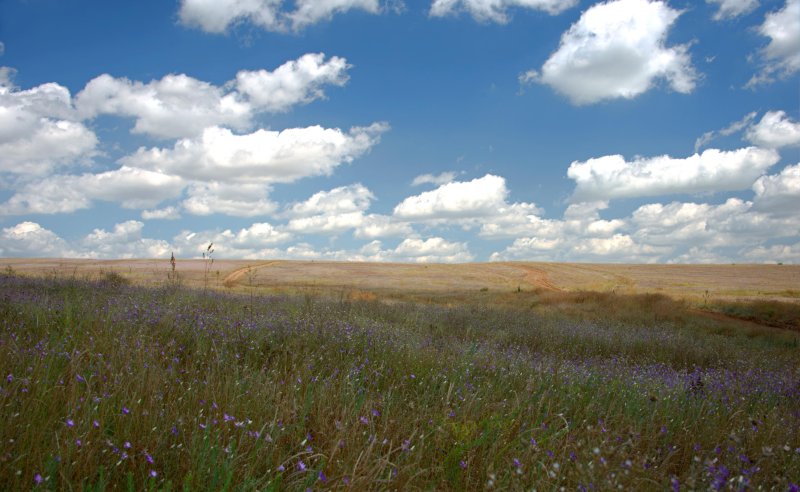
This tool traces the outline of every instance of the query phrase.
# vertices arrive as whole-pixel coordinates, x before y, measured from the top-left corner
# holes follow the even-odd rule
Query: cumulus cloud
[[[290,218],[286,226],[288,230],[302,234],[326,233],[333,234],[352,229],[356,238],[371,238],[394,236],[408,236],[414,233],[409,224],[395,220],[394,218],[378,214],[365,214],[375,197],[373,193],[359,182],[352,185],[335,188],[331,190],[318,192],[305,201],[292,204],[280,215]]]
[[[800,163],[785,167],[779,174],[760,177],[753,185],[755,210],[768,211],[775,215],[796,215],[800,207]]]
[[[717,5],[718,9],[712,18],[717,21],[735,18],[746,14],[756,9],[759,5],[759,0],[706,0],[706,3]]]
[[[697,75],[692,65],[687,45],[666,46],[666,39],[670,29],[681,14],[662,1],[640,0],[616,0],[597,4],[585,11],[577,22],[562,35],[559,47],[548,59],[539,71],[532,70],[520,76],[521,82],[538,82],[548,85],[578,105],[597,103],[603,100],[620,98],[631,99],[647,91],[663,78],[674,91],[687,94],[694,89]]]
[[[361,10],[374,14],[381,12],[382,8],[379,0],[295,0],[295,9],[291,11],[284,10],[283,0],[182,0],[179,12],[180,21],[185,25],[198,28],[211,33],[223,33],[232,25],[244,22],[248,22],[265,30],[281,32],[291,29],[296,31],[313,24],[330,19],[333,15],[353,10]]]
[[[247,96],[249,102],[256,108],[263,111],[278,112],[285,111],[297,104],[310,102],[324,97],[323,85],[328,84],[342,87],[349,79],[347,72],[351,67],[344,58],[334,56],[326,61],[323,53],[305,54],[296,60],[287,62],[273,71],[262,70],[237,72],[236,85],[239,94]]]
[[[53,232],[34,222],[26,221],[11,227],[3,228],[0,237],[0,257],[48,257],[54,258],[76,256],[75,252],[70,249],[66,242]]]
[[[800,0],[787,0],[785,6],[780,10],[767,14],[764,21],[758,29],[759,34],[770,39],[769,44],[760,51],[762,70],[753,76],[748,82],[746,87],[753,87],[774,81],[776,77],[783,78],[800,71]]]
[[[460,12],[468,12],[476,21],[485,22],[507,23],[509,19],[508,10],[513,7],[540,10],[555,15],[573,7],[577,4],[577,0],[434,0],[429,11],[430,16],[439,17],[454,15]]]
[[[577,183],[572,197],[572,201],[603,200],[613,198],[623,198],[653,196],[680,193],[718,192],[746,189],[771,166],[778,162],[780,157],[775,150],[748,147],[732,151],[710,149],[683,159],[664,156],[649,158],[636,158],[628,163],[622,155],[613,155],[590,159],[584,162],[574,161],[568,169],[567,175]]]
[[[796,264],[800,263],[800,242],[788,245],[783,244],[768,246],[760,246],[748,249],[742,252],[742,256],[749,261],[763,263],[791,263]]]
[[[495,214],[497,209],[506,205],[505,201],[508,194],[504,178],[489,174],[483,177],[466,182],[453,182],[445,184],[435,189],[405,199],[394,208],[394,215],[399,218],[409,220],[436,220],[452,218],[471,218]]]
[[[142,231],[144,224],[139,221],[132,220],[116,224],[111,232],[104,229],[95,229],[83,239],[81,244],[85,256],[93,258],[154,258],[165,257],[171,250],[170,244],[163,240],[143,238]]]
[[[177,207],[171,206],[162,209],[144,210],[140,213],[143,220],[176,220],[181,218],[180,210]]]
[[[328,191],[321,191],[314,194],[305,201],[292,204],[287,208],[286,215],[294,217],[304,217],[323,214],[338,214],[364,211],[368,209],[371,202],[375,197],[371,191],[360,183],[347,186],[338,187]]]
[[[452,182],[455,178],[457,173],[450,171],[444,172],[438,175],[434,175],[429,173],[416,176],[412,182],[412,186],[417,186],[425,184],[433,184],[438,186]]]
[[[330,174],[334,168],[343,163],[348,163],[366,152],[379,141],[379,136],[389,128],[385,123],[376,123],[368,127],[354,127],[349,132],[315,126],[274,131],[261,129],[249,134],[238,135],[225,128],[215,127],[206,128],[200,137],[182,139],[176,142],[172,148],[141,148],[135,153],[120,160],[123,164],[144,169],[155,169],[192,180],[237,183],[288,183],[304,177]]]
[[[77,120],[69,90],[61,85],[51,83],[43,84],[27,90],[19,90],[11,84],[10,77],[0,83],[0,172],[30,175],[44,175],[59,167],[70,165],[94,155],[98,142],[96,135]]]
[[[171,74],[147,83],[103,74],[90,81],[76,97],[75,105],[83,119],[105,114],[136,118],[132,132],[167,139],[196,136],[208,127],[225,126],[240,130],[248,129],[256,112],[284,112],[293,106],[324,97],[323,85],[330,84],[340,86],[347,82],[349,66],[344,58],[334,57],[326,60],[324,53],[314,53],[285,63],[273,71],[262,70],[238,72],[234,81],[218,86],[181,74]]]
[[[229,184],[217,182],[193,183],[187,190],[188,197],[182,203],[183,209],[190,214],[204,216],[215,214],[222,214],[230,216],[248,217],[261,216],[272,214],[278,207],[269,197],[270,188],[261,184],[249,184],[245,183]]]
[[[800,122],[794,121],[783,111],[768,111],[757,124],[749,126],[744,137],[753,144],[769,148],[777,148],[800,145]]]
[[[55,175],[27,184],[13,195],[3,206],[3,215],[18,215],[32,213],[50,214],[71,212],[91,207],[94,200],[100,200],[120,203],[123,207],[132,209],[152,207],[165,200],[179,196],[185,184],[182,179],[157,172],[123,166],[116,170],[95,174],[88,173],[81,175]]]

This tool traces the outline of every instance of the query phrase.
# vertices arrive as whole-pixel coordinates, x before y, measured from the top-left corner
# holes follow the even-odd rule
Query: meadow
[[[58,272],[24,275],[10,267],[0,277],[0,482],[8,490],[600,490],[797,490],[800,477],[800,336],[796,303],[773,300],[775,291],[791,301],[793,291],[784,285],[763,287],[770,297],[754,302],[730,299],[681,299],[654,292],[621,292],[622,288],[564,290],[536,272],[511,270],[470,271],[472,281],[443,278],[440,266],[431,266],[443,285],[431,290],[412,278],[407,287],[387,291],[387,284],[342,288],[317,272],[279,290],[268,272],[239,263],[218,274],[209,267],[167,279],[162,269],[151,281],[124,269],[96,275]],[[716,317],[698,313],[702,303],[715,304]],[[426,274],[403,270],[403,277]]]

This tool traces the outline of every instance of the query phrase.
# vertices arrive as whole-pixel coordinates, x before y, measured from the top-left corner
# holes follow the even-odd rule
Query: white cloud
[[[753,144],[769,148],[777,148],[800,145],[800,122],[794,121],[783,111],[768,111],[757,124],[750,126],[745,134],[745,138]]]
[[[371,201],[376,198],[371,191],[360,183],[339,187],[326,191],[317,192],[305,201],[292,204],[288,207],[286,214],[293,217],[303,217],[324,214],[336,214],[365,211],[369,208]]]
[[[5,215],[17,215],[31,213],[53,214],[58,213],[67,213],[91,207],[93,199],[120,203],[125,208],[142,208],[155,206],[162,201],[179,196],[185,184],[180,178],[156,172],[122,166],[117,170],[94,174],[88,173],[80,176],[68,175],[55,175],[27,184],[10,198],[2,207]]]
[[[753,185],[755,210],[766,211],[778,216],[789,215],[796,215],[800,209],[800,163],[785,168],[777,175],[762,176]]]
[[[706,3],[717,5],[719,10],[714,14],[713,19],[718,21],[738,17],[753,11],[759,6],[759,0],[706,0]]]
[[[516,7],[545,11],[553,16],[577,5],[577,0],[434,0],[428,13],[433,17],[440,17],[457,14],[458,12],[465,11],[471,15],[475,20],[482,22],[489,22],[506,23],[509,19],[508,9]]]
[[[125,78],[116,78],[104,73],[90,81],[76,97],[76,106],[83,118],[91,118],[104,114],[132,117],[136,119],[132,132],[168,139],[196,135],[208,126],[225,125],[240,129],[248,128],[253,109],[246,103],[240,100],[235,93],[226,93],[224,89],[182,74],[171,74],[145,84]]]
[[[251,134],[237,135],[227,129],[216,127],[206,128],[200,137],[178,140],[171,149],[154,148],[148,149],[141,148],[135,153],[120,160],[123,164],[144,169],[156,169],[188,179],[234,183],[288,183],[307,176],[328,175],[341,163],[348,163],[366,152],[379,141],[380,134],[389,128],[385,123],[376,123],[368,127],[354,127],[347,133],[337,129],[329,129],[318,126],[287,129],[279,132],[260,129]]]
[[[649,158],[637,158],[629,162],[619,155],[613,155],[590,159],[584,162],[574,161],[566,174],[577,183],[572,200],[579,201],[618,198],[653,196],[680,193],[714,192],[746,189],[771,166],[778,162],[779,156],[777,151],[752,147],[730,151],[712,149],[681,159],[664,156]]]
[[[180,212],[178,208],[173,206],[169,206],[162,209],[146,210],[142,210],[141,216],[143,220],[176,220],[181,218]]]
[[[784,245],[760,246],[748,249],[742,252],[743,257],[750,261],[768,263],[791,263],[796,264],[800,263],[800,242],[790,245]]]
[[[366,238],[371,239],[383,237],[399,236],[404,237],[416,236],[410,224],[400,221],[388,216],[377,214],[369,214],[364,216],[362,221],[353,233],[356,238]]]
[[[357,228],[362,225],[364,218],[363,212],[349,212],[329,215],[316,215],[308,217],[301,217],[290,220],[287,225],[287,229],[292,231],[306,234],[321,233],[334,233]]]
[[[185,25],[199,28],[207,32],[216,33],[224,33],[230,26],[243,22],[248,22],[263,29],[280,32],[290,29],[299,30],[307,26],[329,19],[335,14],[342,13],[355,9],[374,14],[380,13],[382,9],[379,0],[295,0],[295,10],[287,11],[283,9],[283,0],[182,0],[179,15],[181,22]]]
[[[403,235],[407,236],[412,235],[413,231],[409,224],[397,221],[393,218],[377,214],[365,214],[375,197],[372,192],[360,183],[336,188],[331,190],[318,192],[305,201],[292,204],[281,215],[290,217],[286,229],[303,234],[326,233],[337,233],[352,229],[356,238],[372,238]]]
[[[3,228],[0,238],[0,257],[48,257],[53,258],[76,256],[63,239],[53,232],[36,223],[27,221],[8,228]]]
[[[753,76],[748,83],[746,87],[754,87],[758,85],[774,81],[775,77],[783,78],[800,71],[800,0],[787,0],[783,9],[767,14],[763,23],[757,30],[762,36],[770,38],[769,44],[761,50],[761,58],[762,70]]]
[[[325,97],[321,87],[326,84],[342,86],[348,82],[347,70],[351,67],[344,58],[333,56],[327,62],[323,53],[306,54],[295,60],[287,62],[271,72],[265,70],[237,72],[236,86],[239,93],[246,96],[251,104],[260,110],[272,112],[282,112],[297,104],[306,103]]]
[[[69,89],[54,83],[43,84],[28,90],[18,90],[10,85],[10,80],[5,80],[0,86],[0,172],[30,175],[42,175],[50,172],[57,167],[69,165],[86,159],[94,155],[98,140],[94,133],[76,120]]]
[[[208,127],[225,126],[240,130],[249,129],[253,116],[259,112],[283,112],[293,106],[324,97],[323,84],[342,86],[348,81],[347,71],[349,66],[344,58],[333,57],[326,61],[324,53],[306,54],[295,60],[287,62],[271,72],[266,70],[238,72],[234,81],[218,86],[181,74],[173,74],[145,83],[103,74],[90,81],[76,97],[75,104],[82,118],[92,118],[102,114],[135,117],[133,132],[167,139],[196,136]]]
[[[431,220],[469,218],[492,215],[496,213],[498,208],[506,206],[505,200],[508,194],[505,184],[505,178],[488,174],[483,177],[466,182],[452,182],[441,186],[435,189],[405,199],[394,208],[394,215],[399,218],[409,220]]]
[[[729,136],[739,132],[750,125],[757,115],[755,111],[746,115],[740,120],[734,122],[720,131],[710,131],[705,133],[695,141],[694,150],[696,154],[702,148],[719,136]]]
[[[180,21],[185,25],[200,28],[206,32],[217,33],[223,33],[230,25],[238,22],[247,21],[268,30],[283,30],[282,22],[279,18],[279,11],[283,0],[182,0],[179,12]]]
[[[468,262],[473,260],[474,256],[470,253],[466,243],[460,243],[450,242],[440,237],[432,237],[427,239],[409,238],[402,241],[389,256],[395,260],[412,261],[420,263],[439,262],[451,263],[460,262]]]
[[[257,259],[286,257],[285,253],[273,248],[277,244],[283,243],[292,239],[292,234],[280,230],[268,223],[261,222],[253,224],[249,227],[235,231],[228,229],[222,231],[214,230],[195,232],[184,230],[174,237],[172,241],[176,256],[199,258],[211,242],[214,246],[214,257],[227,259],[240,258]]]
[[[377,14],[381,12],[381,6],[379,0],[295,0],[296,8],[293,12],[287,14],[287,18],[290,19],[293,29],[298,30],[321,21],[326,21],[331,19],[334,14],[344,13],[350,10],[361,10],[373,14]]]
[[[697,75],[692,65],[687,45],[665,46],[668,32],[681,13],[661,1],[639,0],[617,0],[597,4],[588,9],[570,29],[562,35],[559,47],[544,64],[540,72],[532,70],[521,76],[521,82],[537,82],[546,84],[567,97],[575,104],[589,104],[608,99],[622,98],[631,99],[647,91],[660,79],[665,79],[673,90],[687,94],[694,89]]]
[[[83,255],[93,258],[154,258],[165,257],[171,250],[170,244],[163,240],[143,238],[142,231],[144,224],[138,221],[131,220],[115,225],[113,231],[107,231],[103,229],[95,229],[82,240]]]
[[[452,182],[455,178],[457,173],[450,171],[446,172],[442,172],[440,175],[426,174],[419,175],[414,178],[412,182],[412,186],[418,186],[424,184],[433,184],[438,186],[446,184]]]
[[[208,183],[194,183],[188,187],[188,197],[182,203],[183,209],[190,214],[204,216],[215,214],[222,214],[230,216],[248,217],[270,215],[278,208],[277,204],[270,200],[268,196],[270,188],[262,184],[249,184],[245,183],[229,184],[214,182]]]

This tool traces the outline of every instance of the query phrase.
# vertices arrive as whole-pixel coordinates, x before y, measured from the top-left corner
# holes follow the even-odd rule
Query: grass
[[[142,288],[108,277],[94,281],[56,277],[35,279],[9,274],[0,277],[0,440],[0,481],[6,489],[167,490],[426,490],[633,489],[637,490],[771,488],[787,491],[800,474],[800,357],[795,333],[766,329],[755,336],[745,328],[684,320],[676,302],[659,296],[627,297],[585,292],[565,294],[481,292],[451,307],[413,302],[384,303],[364,297],[268,296],[193,290],[173,284],[158,288]]]

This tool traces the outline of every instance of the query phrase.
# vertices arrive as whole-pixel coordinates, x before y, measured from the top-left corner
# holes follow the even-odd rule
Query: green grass
[[[6,489],[101,490],[316,490],[339,489],[368,490],[555,490],[561,488],[664,490],[677,481],[685,489],[736,488],[742,483],[785,490],[800,474],[800,357],[796,340],[777,330],[750,337],[747,332],[678,322],[658,297],[630,300],[627,309],[640,315],[598,317],[598,310],[565,312],[473,302],[457,307],[293,297],[238,296],[173,288],[140,289],[111,278],[96,282],[56,278],[36,280],[8,275],[0,278],[0,389],[0,481]],[[610,298],[585,293],[577,306],[601,305]]]

